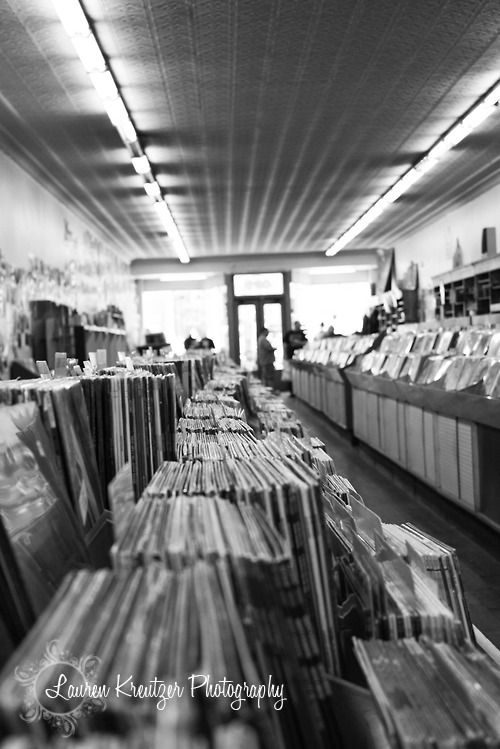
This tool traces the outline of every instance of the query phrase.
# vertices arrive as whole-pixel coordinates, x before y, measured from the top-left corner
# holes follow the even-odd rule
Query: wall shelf
[[[478,316],[500,312],[500,255],[496,255],[475,262],[469,265],[459,267],[432,278],[436,302],[436,314],[439,319],[443,320],[451,318]]]

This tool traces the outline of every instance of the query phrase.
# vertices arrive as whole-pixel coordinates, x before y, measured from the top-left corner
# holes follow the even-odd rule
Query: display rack
[[[434,277],[432,279],[436,301],[436,315],[438,319],[455,318],[466,316],[484,315],[500,312],[500,256],[489,257],[468,265],[459,267]]]
[[[88,351],[106,350],[107,354],[107,360],[109,364],[115,364],[118,360],[118,352],[123,352],[128,353],[129,349],[126,336],[126,331],[118,328],[109,328],[94,326],[74,325],[73,329],[74,347],[73,351],[75,356],[79,361],[80,366],[83,366],[84,360],[88,359]]]
[[[352,428],[351,410],[349,406],[350,400],[347,392],[350,388],[350,384],[345,378],[341,369],[314,364],[307,362],[294,361],[292,365],[292,385],[294,394],[307,402],[336,424],[344,429],[348,430]]]
[[[500,450],[500,401],[467,392],[453,392],[354,371],[350,368],[340,370],[330,366],[293,361],[292,378],[294,393],[337,425],[352,432],[353,436],[360,440],[430,486],[446,498],[458,504],[496,530],[500,530],[500,468],[497,457]]]

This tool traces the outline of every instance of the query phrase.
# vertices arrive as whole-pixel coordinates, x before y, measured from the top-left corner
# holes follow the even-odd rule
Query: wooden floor
[[[284,393],[283,397],[312,436],[320,437],[325,443],[327,452],[334,460],[337,473],[348,478],[363,498],[365,504],[378,514],[383,522],[394,523],[410,522],[457,550],[467,599],[473,623],[496,647],[500,649],[500,535],[464,510],[445,499],[375,451],[362,444],[353,445],[347,433],[336,427],[327,419],[299,399]]]

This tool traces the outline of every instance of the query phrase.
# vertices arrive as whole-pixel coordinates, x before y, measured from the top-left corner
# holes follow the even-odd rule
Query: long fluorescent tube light
[[[154,182],[144,182],[144,188],[148,196],[155,198],[161,196],[161,190],[158,182],[154,181]]]
[[[79,0],[51,0],[64,28],[70,39],[104,106],[112,124],[116,127],[122,140],[128,148],[129,154],[143,151],[138,139],[135,128],[122,98],[112,72],[107,66],[105,58],[95,37]],[[132,166],[139,175],[147,175],[144,187],[146,193],[155,199],[155,207],[182,263],[190,263],[190,258],[167,204],[161,198],[161,190],[153,174],[147,155],[143,154],[131,157]],[[135,144],[133,150],[129,144]]]
[[[104,70],[106,71],[90,73],[89,76],[99,96],[102,101],[115,99],[119,96],[117,87],[112,75],[109,70]]]
[[[115,125],[122,139],[126,143],[134,143],[137,139],[137,134],[131,120],[127,116],[127,119],[119,122]]]
[[[155,203],[154,206],[163,225],[172,241],[177,254],[181,262],[186,263],[190,263],[190,258],[167,204],[163,200]]]
[[[87,35],[90,30],[89,25],[81,6],[78,0],[52,0],[64,28],[69,37],[79,35]]]
[[[105,100],[103,103],[111,123],[116,127],[120,126],[129,120],[129,116],[123,101],[120,96],[110,100]]]
[[[93,34],[90,33],[86,36],[77,35],[71,38],[73,44],[87,73],[95,72],[99,71],[103,72],[106,68],[106,63],[102,53]]]
[[[146,174],[151,171],[150,163],[147,156],[144,154],[137,157],[132,157],[131,161],[134,168],[137,173],[138,174],[142,175]]]
[[[392,203],[408,190],[425,174],[438,163],[441,158],[465,138],[477,127],[496,111],[496,106],[500,101],[500,83],[498,83],[490,91],[433,146],[430,150],[373,205],[343,234],[329,246],[326,252],[326,256],[333,256],[348,244],[385,210]]]

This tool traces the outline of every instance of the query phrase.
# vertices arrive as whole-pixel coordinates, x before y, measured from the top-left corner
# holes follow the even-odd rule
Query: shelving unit
[[[337,425],[349,430],[357,438],[483,521],[500,533],[500,465],[496,457],[500,448],[500,401],[462,392],[449,392],[352,371],[348,368],[343,370],[324,365],[293,361],[292,376],[294,393]]]
[[[481,260],[466,266],[461,267],[432,278],[436,300],[436,315],[438,319],[456,318],[469,316],[486,315],[500,312],[500,255]]]
[[[294,394],[328,417],[334,423],[348,431],[351,427],[351,418],[347,391],[350,386],[343,376],[341,370],[335,367],[327,367],[306,362],[292,361],[292,385]]]
[[[74,327],[74,356],[78,359],[81,366],[83,365],[83,361],[88,358],[88,351],[97,351],[97,349],[105,349],[107,353],[108,364],[115,364],[118,359],[118,351],[128,352],[128,347],[125,330],[116,328],[107,328],[95,326],[86,326],[80,325]]]

